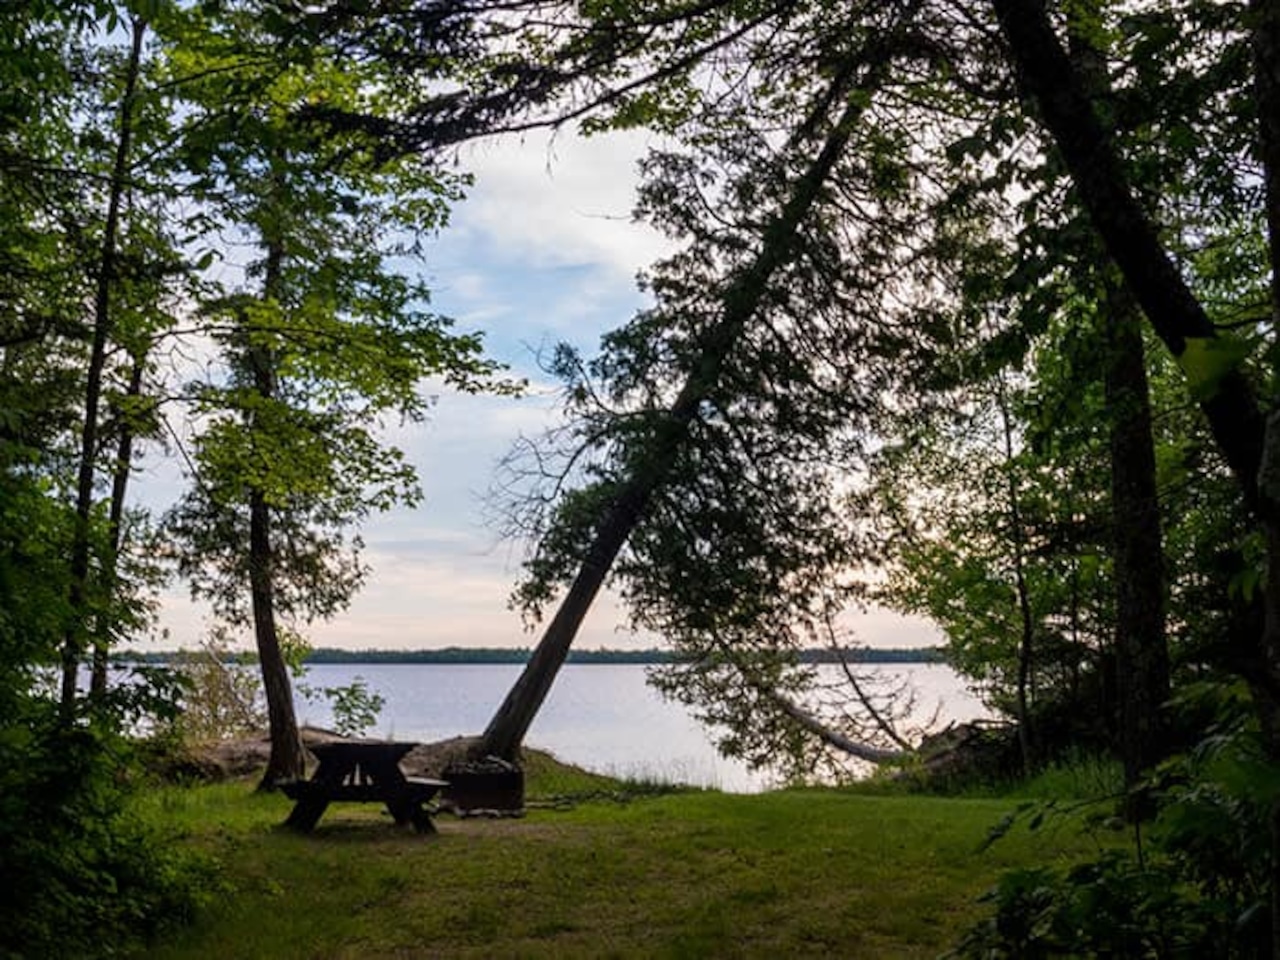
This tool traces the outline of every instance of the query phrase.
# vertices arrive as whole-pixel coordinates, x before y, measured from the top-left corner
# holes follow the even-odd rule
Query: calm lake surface
[[[528,745],[549,750],[562,760],[604,773],[661,779],[738,792],[752,792],[770,787],[770,779],[718,754],[706,730],[679,704],[668,702],[646,684],[644,665],[565,665],[527,737]],[[316,688],[345,685],[358,676],[387,700],[372,736],[426,742],[480,733],[521,671],[520,665],[396,664],[320,664],[310,666],[305,683]],[[937,664],[870,665],[862,669],[910,679],[917,691],[918,708],[925,720],[937,710],[942,724],[987,716],[987,711],[949,667]],[[327,704],[298,700],[298,722],[323,727],[333,724]]]

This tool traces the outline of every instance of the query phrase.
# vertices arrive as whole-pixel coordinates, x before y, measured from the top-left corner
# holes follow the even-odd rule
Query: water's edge
[[[548,750],[564,761],[609,774],[714,787],[733,792],[754,792],[771,786],[770,778],[718,754],[709,732],[680,705],[666,701],[645,683],[646,667],[632,664],[565,665],[527,737],[529,745]],[[343,664],[310,664],[304,682],[314,688],[342,686],[358,677],[387,701],[376,727],[368,735],[403,740],[430,742],[481,732],[522,669],[516,664]],[[937,710],[942,723],[987,715],[985,710],[951,668],[940,664],[892,664],[871,668],[892,676],[909,678],[917,692],[916,714],[925,720]],[[329,727],[334,720],[326,703],[298,700],[299,723]]]

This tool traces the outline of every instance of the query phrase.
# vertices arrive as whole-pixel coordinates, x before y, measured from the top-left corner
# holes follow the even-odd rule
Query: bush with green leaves
[[[313,649],[305,637],[293,630],[282,631],[283,651],[293,677],[296,693],[309,702],[328,700],[336,732],[343,736],[357,737],[375,725],[385,704],[385,698],[376,691],[370,690],[364,678],[357,674],[349,684],[316,687],[307,682],[308,672],[306,660]]]
[[[0,439],[0,874],[6,891],[0,899],[0,957],[99,957],[122,954],[168,923],[184,921],[211,887],[207,869],[130,814],[131,793],[140,779],[133,771],[131,743],[119,732],[155,716],[173,715],[173,690],[159,673],[140,677],[141,682],[115,688],[99,702],[77,701],[75,712],[63,712],[45,682],[45,673],[56,669],[67,616],[68,585],[65,562],[70,514],[32,467],[37,455]]]
[[[7,895],[0,899],[0,957],[97,957],[126,953],[168,925],[184,923],[214,887],[211,866],[166,841],[129,811],[129,799],[136,784],[130,743],[101,722],[69,725],[59,718],[53,702],[31,698],[20,714],[5,717],[0,734],[0,875],[6,878]]]
[[[267,728],[266,701],[254,654],[233,651],[231,633],[221,626],[214,629],[198,651],[178,651],[174,670],[181,685],[182,709],[172,723],[172,733],[185,742],[204,741],[258,735]],[[386,700],[379,692],[370,689],[366,680],[358,675],[348,684],[317,687],[307,681],[306,658],[311,648],[304,638],[292,631],[282,631],[282,650],[294,681],[295,693],[308,702],[328,701],[336,732],[344,736],[359,736],[376,724]]]
[[[258,734],[267,727],[267,715],[261,680],[252,656],[231,652],[227,635],[215,630],[197,651],[179,650],[174,661],[174,669],[183,678],[182,711],[173,724],[175,734],[184,741],[195,742]]]
[[[385,699],[379,692],[370,690],[365,679],[357,675],[350,684],[321,688],[320,692],[330,701],[336,731],[344,736],[359,736],[376,724],[382,709],[385,705]]]
[[[965,934],[953,956],[971,958],[1118,957],[1211,957],[1227,960],[1270,957],[1268,812],[1280,794],[1280,770],[1265,757],[1246,689],[1237,685],[1204,684],[1185,690],[1176,706],[1181,709],[1210,710],[1217,716],[1206,737],[1190,751],[1164,762],[1140,789],[1156,804],[1152,820],[1132,826],[1132,843],[1105,851],[1095,860],[1063,871],[1044,869],[1008,872],[985,898],[993,912]],[[1045,819],[1043,810],[1034,812],[1031,827],[1040,829]],[[1093,822],[1117,820],[1104,815]]]
[[[1147,861],[1117,849],[1062,873],[1045,868],[1007,872],[985,899],[995,911],[966,934],[953,957],[1030,960],[1055,957],[1161,958],[1175,957],[1258,958],[1266,928],[1253,913],[1234,916],[1234,905],[1203,896],[1203,890],[1191,885],[1165,860]]]

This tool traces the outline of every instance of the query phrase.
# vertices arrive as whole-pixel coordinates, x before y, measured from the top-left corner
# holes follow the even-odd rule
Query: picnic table
[[[304,832],[312,831],[331,802],[383,802],[398,826],[410,824],[419,832],[434,832],[429,803],[436,793],[449,784],[442,780],[406,777],[399,764],[400,760],[415,747],[414,743],[378,741],[342,741],[314,745],[309,748],[320,763],[310,779],[290,781],[281,784],[282,791],[296,802],[285,825]]]

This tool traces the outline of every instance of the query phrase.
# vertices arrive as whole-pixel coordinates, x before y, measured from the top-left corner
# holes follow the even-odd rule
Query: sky
[[[428,244],[420,270],[433,292],[432,308],[453,318],[459,331],[483,331],[488,354],[530,381],[529,394],[519,399],[461,395],[426,387],[437,400],[427,423],[389,429],[389,437],[418,468],[425,496],[423,504],[374,517],[363,528],[369,580],[346,612],[306,631],[313,645],[354,649],[381,649],[535,645],[539,634],[528,631],[506,601],[518,577],[523,546],[500,537],[487,496],[499,461],[521,435],[534,437],[555,420],[555,387],[540,370],[538,356],[563,340],[591,355],[603,333],[625,322],[646,302],[636,286],[636,274],[671,248],[665,237],[631,218],[636,180],[635,166],[646,145],[643,134],[614,134],[587,139],[569,133],[541,133],[463,148],[456,162],[477,180],[452,213],[450,225]],[[937,632],[926,623],[877,610],[851,621],[860,642],[873,646],[921,646],[938,642]],[[585,621],[576,646],[625,649],[658,645],[657,637],[631,635],[616,598],[605,594]],[[165,648],[197,646],[207,627],[205,610],[191,603],[179,583],[164,596],[160,625],[168,633],[156,644]],[[167,485],[152,477],[152,491]]]

